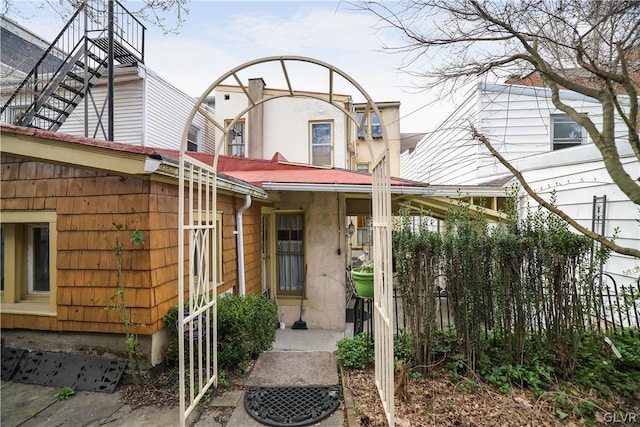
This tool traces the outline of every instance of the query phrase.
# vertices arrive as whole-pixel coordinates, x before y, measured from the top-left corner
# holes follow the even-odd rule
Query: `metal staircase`
[[[2,121],[21,126],[57,131],[89,92],[101,76],[107,71],[109,62],[109,17],[107,4],[108,0],[91,0],[83,2],[64,28],[4,105],[0,111]],[[113,2],[113,63],[127,65],[144,62],[144,37],[146,28],[118,2]]]

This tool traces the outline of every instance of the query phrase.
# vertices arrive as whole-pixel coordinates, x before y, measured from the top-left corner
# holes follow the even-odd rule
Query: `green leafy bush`
[[[351,338],[347,337],[342,339],[337,342],[337,351],[336,355],[345,367],[360,369],[366,368],[368,364],[374,361],[374,342],[370,334],[364,333]],[[409,361],[412,354],[412,338],[411,334],[405,332],[394,336],[394,358],[395,362],[402,360]]]
[[[343,366],[358,369],[363,369],[370,363],[374,361],[374,343],[369,333],[361,333],[352,338],[348,337],[342,339],[337,342],[337,347],[336,358],[342,362]]]
[[[217,311],[218,365],[219,369],[231,371],[238,369],[242,370],[246,368],[251,360],[255,360],[259,354],[271,348],[275,339],[276,330],[278,322],[277,307],[261,295],[249,295],[242,297],[234,295],[226,295],[218,298]],[[178,350],[178,335],[176,327],[176,321],[178,317],[178,306],[176,305],[163,317],[171,338],[167,353],[167,362],[176,363],[179,357]]]
[[[245,369],[249,362],[256,359],[260,353],[270,349],[275,339],[278,318],[276,306],[261,295],[249,295],[242,297],[231,295],[227,295],[218,299],[218,366],[222,369]]]
[[[640,338],[630,335],[615,335],[610,339],[623,357],[617,358],[610,347],[604,340],[605,334],[594,334],[585,339],[582,344],[578,356],[577,367],[573,377],[574,381],[586,388],[598,391],[602,396],[607,396],[613,391],[628,397],[640,398],[640,342]]]

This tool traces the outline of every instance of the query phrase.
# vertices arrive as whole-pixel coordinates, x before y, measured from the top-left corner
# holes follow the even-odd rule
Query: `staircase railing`
[[[57,130],[100,76],[107,65],[108,39],[108,14],[105,0],[91,0],[83,3],[74,14],[43,55],[0,110],[2,121],[15,124],[53,130]],[[115,0],[113,18],[114,26],[114,61],[123,64],[144,63],[144,35],[146,28],[119,3]]]

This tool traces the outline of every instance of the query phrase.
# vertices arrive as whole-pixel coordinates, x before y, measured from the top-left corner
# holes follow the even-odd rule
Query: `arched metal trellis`
[[[217,384],[216,289],[215,285],[216,269],[216,173],[219,150],[229,131],[237,120],[253,108],[265,102],[282,97],[299,97],[320,99],[339,109],[353,121],[365,137],[373,164],[372,177],[372,201],[374,252],[374,268],[375,370],[375,379],[389,425],[393,425],[394,414],[393,375],[393,294],[391,275],[391,220],[389,142],[382,114],[365,90],[347,74],[328,64],[311,58],[295,56],[280,56],[263,58],[247,62],[227,72],[208,87],[196,103],[187,120],[183,132],[179,160],[179,177],[178,294],[179,300],[178,333],[186,338],[180,340],[180,419],[182,425],[209,388]],[[230,77],[234,78],[248,99],[248,107],[238,114],[226,127],[207,114],[202,115],[224,134],[217,143],[213,164],[208,165],[186,155],[187,139],[193,119],[201,110],[201,106],[215,88]],[[239,77],[237,73],[260,63],[279,62],[288,87],[285,94],[254,99]],[[328,69],[328,92],[325,96],[308,92],[298,92],[292,87],[287,65],[295,62],[315,65]],[[366,100],[365,113],[359,122],[353,111],[348,111],[340,102],[334,102],[334,76],[340,76],[354,86]],[[368,112],[376,113],[382,128],[384,151],[374,160],[371,138],[364,128]]]

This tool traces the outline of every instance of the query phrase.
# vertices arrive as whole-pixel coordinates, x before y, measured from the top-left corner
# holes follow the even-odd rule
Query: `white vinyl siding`
[[[554,191],[557,206],[587,229],[591,229],[593,196],[601,197],[606,195],[607,201],[606,207],[605,236],[612,237],[614,230],[618,229],[617,244],[628,247],[640,247],[640,230],[637,223],[638,213],[637,208],[612,180],[603,165],[600,154],[594,145],[584,145],[548,153],[517,161],[515,166],[520,169],[530,186],[538,192],[545,200],[550,201]],[[630,258],[612,253],[603,270],[613,275],[618,285],[628,286],[637,280],[638,263]],[[630,148],[621,150],[621,161],[626,171],[632,176],[640,176],[640,168]],[[535,207],[535,202],[521,191],[523,204],[529,203]]]
[[[544,89],[518,86],[480,84],[475,91],[471,91],[459,108],[434,131],[421,140],[411,154],[403,157],[401,177],[442,185],[476,185],[509,173],[481,142],[471,139],[470,125],[475,125],[478,131],[487,137],[494,147],[508,160],[526,158],[551,151],[551,118],[561,113],[552,103],[548,91]],[[561,96],[563,101],[582,113],[588,114],[597,126],[601,126],[602,116],[600,104],[588,98],[563,90]],[[621,136],[622,129],[616,128]]]
[[[129,81],[118,82],[114,97],[114,141],[138,145],[142,145],[143,93],[142,80],[137,79]],[[62,133],[84,136],[84,99],[75,109],[59,130]],[[108,115],[106,105],[102,114],[102,121],[105,131],[98,129],[97,135],[95,132],[98,121],[98,116],[91,100],[89,100],[89,138],[106,139],[105,134],[108,134]],[[107,85],[100,84],[92,87],[92,96],[100,112],[107,96]]]
[[[475,96],[473,92],[460,107],[444,122],[433,132],[429,134],[419,141],[411,155],[403,157],[401,164],[401,177],[408,179],[442,185],[465,184],[470,183],[475,178],[478,150],[472,142],[469,130],[469,123],[475,123],[477,114],[476,109]]]
[[[138,73],[129,72],[124,76],[116,76],[114,99],[114,124],[114,141],[122,143],[179,150],[183,131],[187,118],[195,104],[196,99],[182,92],[154,72],[139,65]],[[199,151],[213,153],[215,149],[214,128],[212,123],[208,123],[201,114],[197,114],[192,124],[199,131]],[[60,132],[84,136],[84,106],[82,102],[74,111],[61,128]],[[107,90],[106,79],[103,78],[91,91],[100,111],[106,97]],[[93,137],[97,122],[97,115],[90,100],[89,117],[89,137]],[[108,118],[106,108],[101,118],[106,130]],[[106,139],[101,130],[94,138],[98,139]],[[213,110],[209,109],[207,111],[214,117]]]
[[[179,149],[184,128],[187,119],[195,103],[195,99],[183,93],[153,72],[147,70],[146,85],[147,96],[146,108],[147,138],[145,146],[159,147],[173,149]],[[196,115],[192,125],[199,130],[199,151],[213,153],[215,148],[214,137],[214,125],[206,123],[202,116]]]

